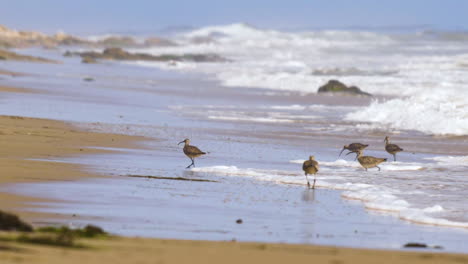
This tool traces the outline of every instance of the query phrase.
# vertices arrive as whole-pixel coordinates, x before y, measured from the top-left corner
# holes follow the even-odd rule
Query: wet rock
[[[410,242],[402,246],[405,248],[428,248],[439,249],[443,249],[443,247],[438,245],[432,246],[430,246],[424,243]]]
[[[243,220],[241,219],[237,219],[236,222],[238,224],[242,224],[243,222]]]
[[[65,57],[72,57],[73,55],[73,53],[72,52],[67,50],[63,55]]]
[[[87,56],[83,57],[82,56],[82,61],[80,62],[87,64],[92,64],[97,63],[97,60],[96,59],[91,57],[85,57]]]
[[[96,43],[107,47],[126,47],[137,46],[137,44],[135,40],[133,38],[124,36],[112,36],[99,41]]]
[[[9,231],[13,231],[32,232],[33,228],[27,223],[26,223],[19,219],[19,217],[13,214],[8,213],[0,211],[0,230]]]
[[[371,94],[364,92],[359,88],[355,86],[353,86],[349,87],[337,80],[329,80],[328,83],[322,86],[318,89],[318,93],[335,93],[349,95],[371,96]]]
[[[94,81],[94,78],[90,77],[86,77],[82,79],[84,80],[83,81],[91,82]],[[82,151],[82,149],[79,150]]]
[[[124,60],[157,61],[165,62],[174,61],[179,61],[202,62],[224,62],[229,61],[219,55],[210,53],[204,54],[185,54],[179,55],[167,54],[155,56],[150,54],[142,53],[132,53],[128,52],[121,48],[116,47],[104,49],[101,53],[92,51],[84,52],[76,52],[71,54],[77,55],[83,58],[91,58],[95,60],[99,59],[120,60]]]
[[[406,244],[402,247],[407,248],[426,248],[429,247],[425,244],[423,243],[419,243],[411,242]]]

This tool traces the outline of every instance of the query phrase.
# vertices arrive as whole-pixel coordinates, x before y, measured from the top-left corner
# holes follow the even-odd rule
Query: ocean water
[[[325,241],[315,239],[317,231],[302,233],[313,222],[308,217],[318,216],[316,226],[333,219],[333,224],[325,228],[332,233],[334,226],[346,224],[343,233],[350,232],[354,223],[343,221],[355,210],[366,208],[372,217],[364,221],[362,215],[352,220],[369,229],[359,239],[373,238],[361,246],[397,248],[408,239],[417,239],[420,231],[424,233],[424,241],[431,242],[431,234],[442,233],[452,246],[465,237],[468,226],[468,183],[466,179],[468,168],[468,87],[468,47],[465,39],[431,33],[397,34],[345,31],[287,32],[258,29],[243,24],[209,27],[173,36],[178,46],[136,50],[155,54],[215,52],[231,60],[224,63],[187,63],[107,62],[91,65],[81,64],[79,58],[62,58],[63,50],[28,50],[30,54],[63,60],[61,65],[42,65],[14,62],[2,62],[1,68],[34,74],[20,78],[2,77],[1,84],[29,87],[47,92],[39,94],[3,94],[0,98],[0,113],[65,120],[95,131],[108,131],[149,137],[145,144],[151,151],[118,155],[83,157],[77,160],[65,160],[83,164],[94,170],[113,175],[115,179],[73,183],[46,183],[16,186],[12,190],[28,194],[42,195],[71,202],[74,206],[48,205],[41,209],[59,213],[76,213],[101,220],[103,226],[121,234],[204,239],[231,239],[234,233],[239,239],[281,242],[339,244],[349,246],[358,245],[354,232]],[[319,189],[334,190],[332,208],[326,207],[326,196],[317,195],[323,206],[311,216],[308,212],[309,200],[303,198],[306,182],[300,164],[312,153],[322,166],[316,180]],[[357,141],[370,144],[365,154],[389,159],[381,165],[381,171],[374,169],[365,172],[354,159],[353,155],[337,156],[344,145]],[[330,79],[337,79],[376,95],[372,98],[315,95],[316,89]],[[183,182],[180,191],[174,181],[152,181],[123,178],[128,174],[211,179],[222,183],[196,186]],[[232,220],[242,214],[253,218],[274,220],[260,235],[239,232]],[[183,170],[190,163],[176,143],[188,137],[194,144],[211,154],[197,160],[197,168]],[[383,138],[387,135],[406,151],[397,154],[396,163],[384,149]],[[403,227],[394,240],[381,242],[387,237],[388,219],[391,227]],[[210,223],[202,214],[193,226],[189,220],[197,214],[192,206],[214,216]],[[299,222],[290,223],[287,214],[279,215],[276,203]],[[224,200],[233,213],[223,217]],[[344,210],[343,214],[326,214],[327,210]],[[201,229],[204,223],[213,224],[212,230]],[[171,223],[172,216],[188,227]],[[157,202],[154,213],[148,214],[153,201]],[[259,219],[250,231],[262,227]],[[82,80],[86,77],[95,78],[91,83]],[[336,202],[339,196],[346,206]],[[70,200],[70,192],[78,197]],[[456,251],[468,252],[465,247]]]
[[[304,94],[313,93],[330,79],[338,79],[349,85],[355,85],[372,94],[390,96],[391,98],[376,100],[370,105],[349,113],[344,119],[365,124],[371,124],[373,128],[415,130],[434,135],[468,135],[468,42],[467,33],[461,32],[438,33],[429,31],[409,33],[384,33],[353,31],[331,31],[285,32],[255,28],[245,24],[233,24],[221,26],[211,26],[177,35],[172,38],[179,45],[175,47],[162,47],[134,50],[155,54],[174,53],[178,54],[191,53],[217,53],[231,60],[229,63],[211,63],[199,64],[186,62],[174,64],[139,62],[137,64],[146,66],[167,68],[187,72],[203,73],[227,86],[238,87],[251,87],[294,92]]]

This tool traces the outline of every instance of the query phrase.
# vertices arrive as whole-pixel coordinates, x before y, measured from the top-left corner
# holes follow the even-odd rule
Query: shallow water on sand
[[[58,119],[77,122],[84,127],[99,131],[108,131],[146,136],[154,139],[143,144],[151,150],[79,158],[70,161],[84,164],[95,170],[112,175],[111,179],[74,182],[9,186],[7,190],[56,198],[71,202],[48,205],[40,210],[85,216],[84,220],[73,221],[75,225],[92,219],[112,232],[128,235],[175,238],[282,242],[389,248],[400,248],[405,242],[423,242],[433,245],[440,245],[451,251],[468,252],[460,242],[467,238],[468,209],[465,202],[468,184],[465,180],[467,139],[462,137],[432,137],[418,132],[392,130],[391,140],[406,150],[397,155],[398,161],[381,164],[382,171],[363,172],[352,155],[337,157],[343,145],[357,141],[370,144],[365,154],[392,159],[383,149],[383,139],[388,131],[380,127],[374,129],[343,120],[347,113],[371,102],[365,98],[320,96],[254,89],[227,88],[199,76],[170,73],[159,70],[114,63],[83,65],[75,58],[64,58],[65,65],[35,65],[6,62],[10,70],[31,72],[36,75],[19,78],[5,78],[1,83],[45,90],[45,94],[13,94],[0,97],[0,113],[5,114]],[[300,165],[310,154],[315,155],[321,165],[315,192],[305,189],[306,184]],[[183,154],[177,143],[185,138],[192,138],[192,143],[210,154],[196,159],[196,168],[185,170],[190,161]],[[217,182],[201,182],[132,178],[124,175],[178,177],[217,180]],[[416,225],[399,219],[417,223],[456,227],[452,228]],[[84,76],[95,78],[91,83],[83,81]],[[235,224],[237,218],[243,218],[244,224]],[[58,55],[47,50],[48,58]]]
[[[214,167],[199,167],[189,170],[184,170],[180,163],[180,156],[167,153],[162,154],[157,150],[147,150],[108,156],[92,157],[88,160],[76,159],[71,161],[97,165],[106,159],[105,165],[99,165],[99,169],[113,174],[113,178],[67,182],[23,184],[9,187],[22,194],[45,196],[61,200],[56,203],[35,204],[40,211],[77,216],[76,220],[68,220],[67,225],[78,226],[92,222],[114,233],[123,235],[164,238],[211,240],[226,240],[317,244],[368,248],[401,249],[404,244],[415,241],[432,246],[442,246],[447,252],[468,252],[468,246],[463,242],[468,236],[468,231],[463,230],[411,224],[403,222],[391,215],[374,212],[366,212],[360,202],[341,199],[340,192],[323,188],[313,190],[305,188],[303,175],[290,171],[288,177],[293,178],[298,183],[278,181],[278,172],[267,180],[258,171],[256,176],[251,176],[247,173],[231,174],[228,169],[215,173],[203,172]],[[130,177],[128,175],[171,177],[175,179],[157,179]],[[207,157],[198,161],[199,164],[211,163]],[[156,162],[160,156],[164,156],[164,164]],[[51,222],[60,222],[60,219],[50,219]],[[243,219],[241,224],[235,223],[239,219]],[[174,180],[180,177],[188,180]],[[189,180],[204,180],[209,182]],[[319,178],[318,185],[322,184]]]

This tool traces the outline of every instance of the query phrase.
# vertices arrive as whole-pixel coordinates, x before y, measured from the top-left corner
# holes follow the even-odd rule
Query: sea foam
[[[175,36],[172,40],[179,45],[171,47],[159,47],[132,50],[154,54],[215,53],[230,59],[228,63],[141,63],[141,65],[202,73],[217,79],[222,85],[236,87],[250,87],[293,92],[304,94],[315,93],[319,87],[331,79],[339,79],[348,85],[357,85],[363,90],[372,94],[393,96],[397,98],[384,101],[375,101],[370,105],[354,111],[343,117],[347,121],[362,123],[360,129],[403,129],[420,131],[428,134],[447,135],[468,135],[468,90],[462,88],[468,85],[468,77],[466,73],[468,48],[463,40],[452,39],[449,46],[444,34],[421,34],[407,33],[403,35],[356,31],[331,31],[327,30],[294,32],[288,32],[255,28],[246,24],[236,24],[205,27]]]
[[[423,224],[468,228],[468,221],[456,220],[458,212],[463,211],[462,204],[458,203],[454,204],[453,199],[463,199],[464,194],[459,192],[442,193],[439,185],[447,180],[436,175],[432,176],[425,174],[425,185],[417,184],[421,175],[419,170],[428,167],[441,167],[440,161],[451,160],[451,157],[436,157],[432,163],[418,163],[394,162],[387,164],[381,164],[382,170],[365,172],[356,161],[347,161],[343,159],[332,161],[320,161],[320,172],[315,176],[317,180],[316,184],[317,188],[324,188],[342,191],[342,198],[361,201],[364,207],[368,209],[390,214],[407,221]],[[191,170],[196,173],[205,173],[222,176],[246,177],[261,181],[273,182],[277,184],[293,184],[306,185],[306,180],[300,169],[294,171],[247,168],[241,168],[234,166],[214,166],[194,168]],[[296,159],[289,162],[300,165],[304,159]],[[467,157],[458,157],[457,162],[459,161]],[[392,173],[396,171],[402,171],[397,175]],[[452,165],[447,164],[447,169]]]

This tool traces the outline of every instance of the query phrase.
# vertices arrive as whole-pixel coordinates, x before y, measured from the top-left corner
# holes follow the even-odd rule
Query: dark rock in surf
[[[425,244],[423,243],[419,243],[411,242],[406,244],[402,247],[407,248],[426,248],[429,247]]]
[[[329,80],[328,83],[322,86],[318,89],[318,93],[334,93],[348,95],[349,95],[373,96],[371,94],[364,92],[359,88],[355,86],[351,86],[349,87],[337,80]]]
[[[82,61],[81,61],[82,63],[91,64],[97,63],[97,60],[91,57],[85,57],[87,56],[83,57],[82,56]]]

